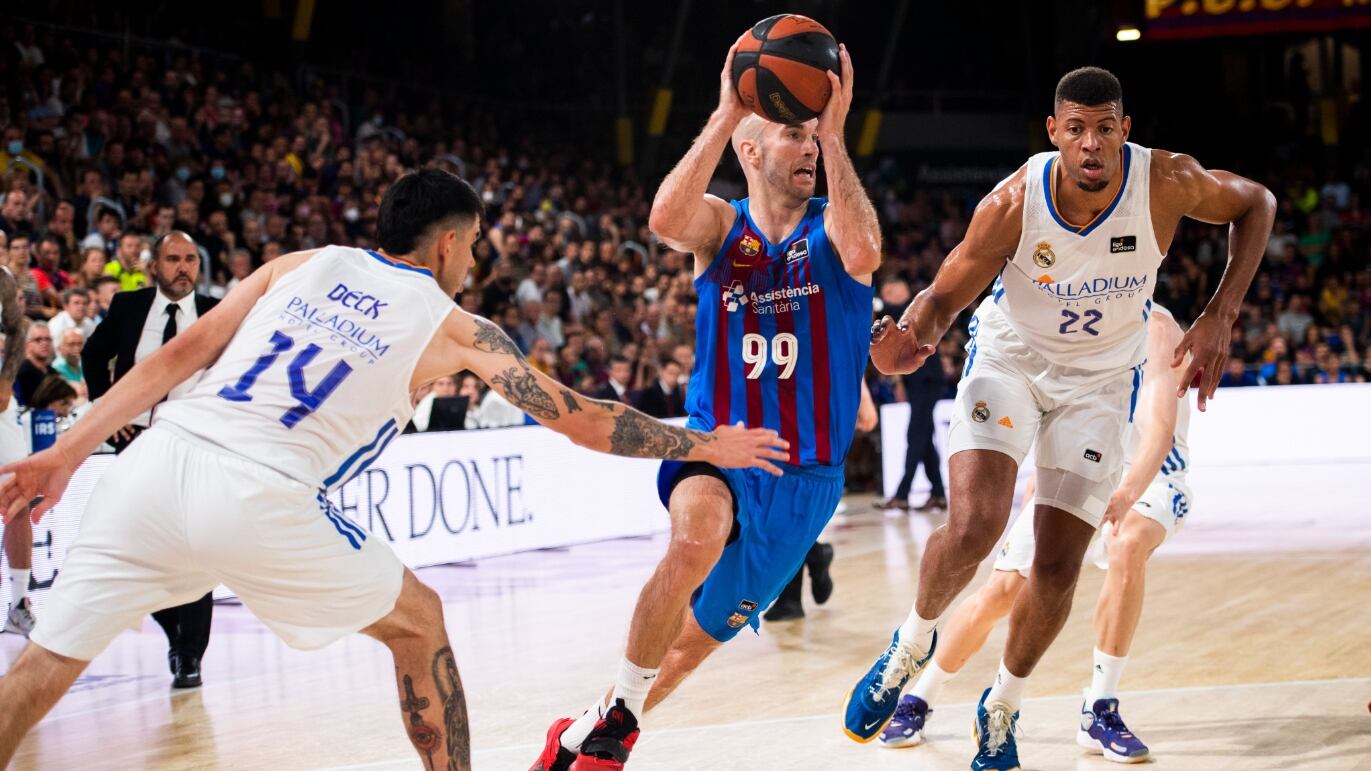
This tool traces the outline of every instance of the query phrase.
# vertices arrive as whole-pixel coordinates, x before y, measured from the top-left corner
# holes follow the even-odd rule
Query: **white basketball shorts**
[[[1173,483],[1164,475],[1158,474],[1131,509],[1137,513],[1156,522],[1165,529],[1165,540],[1175,535],[1183,525],[1192,500],[1188,488],[1182,483]],[[1032,507],[1026,507],[1011,526],[1009,534],[994,562],[994,569],[1009,572],[1018,572],[1026,578],[1033,562],[1036,544],[1033,526],[1034,517]],[[1107,528],[1102,534],[1107,540]],[[1107,561],[1100,566],[1107,567]]]
[[[57,654],[83,660],[93,659],[122,629],[137,628],[149,612],[194,600],[223,582],[248,608],[290,646],[302,649],[318,648],[380,620],[392,610],[399,595],[405,569],[384,540],[371,537],[327,504],[318,491],[268,467],[210,445],[164,423],[147,430],[109,466],[91,495],[77,537],[61,567],[43,614],[30,639]]]
[[[1142,366],[1102,372],[1076,369],[1053,364],[1024,344],[1009,326],[999,310],[986,301],[973,318],[967,358],[957,392],[949,436],[949,456],[965,450],[994,450],[1007,454],[1020,465],[1037,439],[1036,460],[1041,485],[1033,502],[1062,509],[1097,527],[1103,516],[1109,498],[1120,478],[1124,463],[1124,439],[1142,382]],[[1041,483],[1048,478],[1058,480],[1052,487]],[[1045,469],[1059,472],[1042,475]]]

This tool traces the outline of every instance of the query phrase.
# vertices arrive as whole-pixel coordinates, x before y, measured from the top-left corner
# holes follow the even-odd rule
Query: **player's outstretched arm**
[[[736,42],[728,52],[721,76],[719,104],[686,154],[663,181],[655,195],[649,219],[649,229],[671,248],[695,254],[711,254],[732,223],[735,213],[729,204],[718,197],[706,194],[708,185],[734,130],[748,113],[735,91],[731,75],[733,59],[737,46]]]
[[[72,473],[91,452],[130,420],[158,404],[172,388],[215,361],[255,303],[279,276],[298,266],[315,253],[311,251],[288,254],[259,269],[235,287],[215,308],[149,357],[139,362],[49,449],[0,469],[0,475],[14,474],[0,484],[0,505],[7,523],[32,500],[43,499],[31,512],[35,522],[58,501]]]
[[[825,228],[848,273],[864,283],[869,283],[871,276],[880,266],[882,242],[877,213],[854,168],[845,145],[844,129],[853,94],[853,69],[849,53],[844,45],[839,47],[842,77],[828,73],[833,93],[819,118],[817,131],[828,182],[829,205],[825,212]]]
[[[1228,261],[1220,282],[1202,314],[1184,335],[1172,354],[1173,366],[1179,366],[1187,352],[1193,356],[1177,388],[1177,396],[1182,395],[1198,372],[1201,378],[1197,400],[1200,411],[1206,410],[1208,400],[1212,399],[1227,362],[1232,325],[1236,322],[1243,300],[1265,251],[1277,207],[1275,196],[1265,187],[1251,180],[1229,172],[1206,170],[1191,156],[1153,150],[1153,165],[1157,181],[1154,185],[1161,207],[1176,207],[1167,214],[1177,219],[1184,216],[1212,224],[1230,224]]]
[[[1171,356],[1182,337],[1179,327],[1169,315],[1154,311],[1148,324],[1147,358],[1143,372],[1143,384],[1139,394],[1135,416],[1135,428],[1138,432],[1138,444],[1129,467],[1109,500],[1104,519],[1119,525],[1127,511],[1133,507],[1153,480],[1172,447],[1178,412],[1177,390],[1182,370],[1172,366]]]
[[[782,472],[770,460],[786,460],[788,445],[772,430],[723,426],[708,434],[662,423],[620,403],[586,398],[531,367],[509,337],[494,323],[455,309],[421,359],[414,385],[456,370],[469,369],[537,421],[588,448],[621,456],[701,461],[724,467],[757,467],[778,475]]]
[[[996,276],[1017,247],[1022,228],[1022,211],[1026,170],[1025,166],[1002,182],[977,205],[964,239],[945,259],[930,286],[918,294],[897,324],[888,315],[877,321],[872,330],[871,362],[884,374],[907,374],[922,365],[960,312],[967,307]]]

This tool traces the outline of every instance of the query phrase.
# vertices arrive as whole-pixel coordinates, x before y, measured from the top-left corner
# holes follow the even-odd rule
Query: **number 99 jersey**
[[[772,245],[751,218],[748,199],[731,202],[737,214],[734,224],[707,270],[694,282],[699,297],[695,361],[686,397],[690,427],[707,431],[723,423],[772,428],[790,443],[790,464],[842,466],[854,432],[861,383],[868,357],[873,288],[850,277],[826,235],[823,218],[828,199],[810,198],[804,217],[787,239]]]
[[[427,269],[396,262],[372,251],[330,245],[278,280],[255,304],[218,360],[207,369],[188,393],[164,403],[154,413],[154,424],[163,421],[240,456],[265,464],[300,482],[327,490],[337,486],[363,471],[403,428],[413,412],[409,394],[411,378],[419,358],[454,306]]]
[[[1055,203],[1060,161],[1058,152],[1034,154],[1027,163],[1021,239],[1014,254],[993,285],[991,298],[1020,339],[1050,362],[1072,368],[1098,371],[1127,369],[1144,361],[1146,350],[1146,319],[1162,255],[1157,244],[1150,211],[1150,149],[1127,143],[1122,150],[1122,181],[1110,204],[1088,223],[1074,225],[1063,218]]]

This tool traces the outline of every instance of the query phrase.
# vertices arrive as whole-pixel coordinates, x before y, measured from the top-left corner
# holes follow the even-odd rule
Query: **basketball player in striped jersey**
[[[578,396],[532,368],[498,326],[460,310],[450,299],[463,286],[480,230],[481,200],[469,184],[446,172],[428,167],[401,177],[388,190],[378,211],[378,251],[333,246],[281,256],[236,286],[213,311],[131,370],[50,449],[0,469],[0,504],[8,523],[36,500],[35,519],[56,504],[73,472],[91,451],[135,416],[156,407],[152,423],[101,477],[29,644],[0,682],[0,767],[8,763],[21,739],[120,630],[137,626],[150,611],[187,602],[223,582],[289,646],[312,650],[357,630],[384,643],[393,654],[403,724],[426,769],[470,769],[470,749],[464,693],[438,597],[401,564],[389,547],[353,523],[325,496],[374,461],[414,413],[411,392],[452,371],[470,369],[522,410],[585,447],[622,455],[756,467],[779,474],[769,460],[790,457],[775,431],[724,426],[711,434],[662,424],[624,406]],[[162,401],[172,388],[195,375],[191,390]]]
[[[1172,367],[1192,353],[1178,384],[1199,375],[1198,406],[1203,412],[1224,369],[1232,326],[1265,247],[1276,207],[1273,195],[1259,184],[1227,172],[1206,170],[1191,157],[1127,143],[1131,121],[1123,112],[1122,90],[1115,76],[1097,67],[1066,73],[1057,87],[1047,132],[1057,151],[1035,155],[979,203],[962,243],[952,250],[930,286],[916,297],[898,324],[886,317],[873,326],[872,360],[886,374],[908,373],[922,363],[960,312],[990,284],[993,288],[971,319],[967,361],[958,389],[949,437],[951,491],[948,523],[930,535],[922,563],[917,602],[876,662],[849,693],[843,728],[854,740],[871,741],[893,716],[902,687],[933,656],[938,621],[995,545],[1008,519],[1018,467],[1036,439],[1035,551],[1032,572],[1011,613],[1007,644],[996,679],[977,708],[975,769],[1018,769],[1014,730],[1025,681],[1066,620],[1083,553],[1102,520],[1116,521],[1121,511],[1107,507],[1123,471],[1125,431],[1137,399],[1147,347],[1146,319],[1159,265],[1183,217],[1230,225],[1228,266],[1207,307],[1172,352]]]
[[[688,426],[700,430],[736,423],[775,428],[792,448],[781,478],[732,471],[704,463],[663,463],[658,488],[671,517],[672,533],[666,555],[640,594],[615,685],[578,719],[561,718],[550,728],[543,753],[532,767],[540,771],[622,768],[638,735],[638,721],[711,653],[746,626],[758,628],[760,615],[785,587],[835,510],[844,489],[843,463],[855,429],[862,378],[868,358],[873,273],[879,266],[881,242],[876,215],[843,145],[843,129],[852,94],[852,65],[845,48],[840,50],[841,78],[831,75],[833,94],[818,120],[786,125],[767,122],[747,112],[735,91],[730,74],[736,43],[720,75],[720,103],[694,144],[658,189],[649,220],[653,231],[672,248],[693,253],[699,302],[695,363],[687,396]],[[730,140],[744,171],[750,198],[728,202],[705,193],[711,177]],[[814,197],[820,152],[827,172],[829,198]]]
[[[1143,762],[1150,756],[1147,746],[1126,727],[1119,710],[1118,687],[1143,607],[1146,564],[1152,553],[1184,524],[1195,501],[1187,484],[1189,409],[1185,396],[1178,396],[1180,369],[1168,366],[1183,333],[1167,309],[1152,304],[1148,324],[1147,358],[1122,481],[1109,499],[1108,511],[1121,512],[1117,527],[1106,530],[1107,575],[1095,611],[1096,644],[1092,679],[1081,710],[1077,744],[1121,764]],[[1021,512],[995,562],[991,577],[950,616],[931,664],[923,670],[881,736],[882,746],[896,748],[919,745],[934,702],[943,687],[984,644],[994,625],[1009,612],[1030,574],[1035,548],[1033,517]],[[1032,491],[1025,490],[1025,511]]]

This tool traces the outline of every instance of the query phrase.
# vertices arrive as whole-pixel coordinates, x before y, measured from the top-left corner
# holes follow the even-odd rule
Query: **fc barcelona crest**
[[[1035,265],[1041,268],[1047,268],[1055,265],[1055,255],[1048,242],[1038,242],[1032,256]]]
[[[750,234],[744,234],[739,241],[739,249],[744,255],[749,257],[757,255],[761,247],[761,243],[757,238]]]

